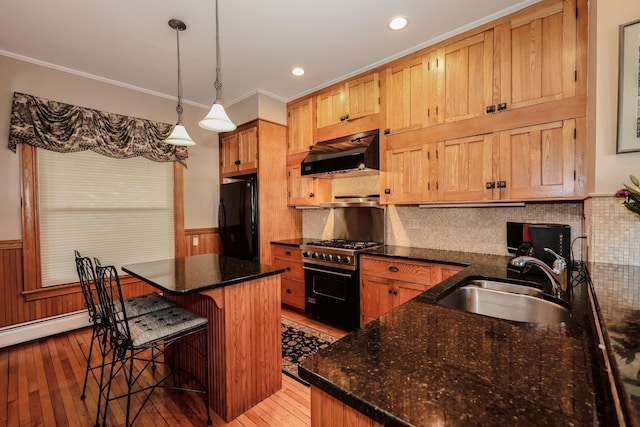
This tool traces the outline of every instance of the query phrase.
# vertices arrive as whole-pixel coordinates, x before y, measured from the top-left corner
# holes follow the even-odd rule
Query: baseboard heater
[[[0,348],[17,345],[49,336],[85,327],[90,326],[87,310],[79,311],[38,320],[0,328]]]

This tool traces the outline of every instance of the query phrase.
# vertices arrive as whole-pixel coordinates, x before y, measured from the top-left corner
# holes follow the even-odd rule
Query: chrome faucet
[[[511,260],[511,264],[518,267],[523,267],[530,264],[539,267],[547,276],[551,283],[553,292],[555,297],[566,300],[568,303],[569,295],[567,280],[567,272],[566,274],[567,265],[566,260],[551,249],[545,247],[544,250],[554,255],[556,259],[554,261],[552,267],[550,267],[543,261],[537,258],[530,256],[522,256],[516,257]]]

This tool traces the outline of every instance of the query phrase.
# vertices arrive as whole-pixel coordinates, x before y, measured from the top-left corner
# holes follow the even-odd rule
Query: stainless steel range
[[[342,201],[339,207],[333,208],[334,232],[334,239],[312,241],[301,247],[303,266],[305,273],[305,311],[316,318],[349,331],[358,327],[360,322],[358,253],[374,249],[384,244],[384,210],[376,205],[367,205],[345,206]]]
[[[342,239],[330,239],[326,240],[313,241],[301,246],[303,261],[305,264],[326,266],[344,269],[353,271],[357,270],[358,264],[358,260],[357,253],[362,250],[375,248],[381,246],[383,243],[366,241],[358,241]]]

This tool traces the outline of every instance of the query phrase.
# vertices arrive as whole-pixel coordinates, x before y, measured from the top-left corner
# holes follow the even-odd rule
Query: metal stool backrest
[[[127,314],[118,274],[116,268],[112,265],[106,266],[102,266],[99,261],[95,258],[96,278],[96,285],[100,302],[100,306],[104,311],[109,323],[112,345],[119,346],[128,346],[131,342],[131,334],[129,328]]]
[[[89,257],[82,257],[76,249],[75,254],[75,258],[76,268],[78,275],[87,310],[91,321],[95,324],[105,324],[107,319],[101,311],[101,309],[97,300],[97,296],[92,289],[92,282],[95,289],[95,272],[93,264]]]

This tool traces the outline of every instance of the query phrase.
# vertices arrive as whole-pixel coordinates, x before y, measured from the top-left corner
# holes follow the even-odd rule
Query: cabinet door
[[[493,154],[492,156],[494,134],[488,134],[445,141],[438,144],[438,200],[447,201],[468,201],[489,200],[493,198],[493,189],[487,188],[487,184],[495,183],[493,179]]]
[[[436,271],[436,275],[437,279],[435,283],[439,283],[451,277],[464,269],[464,267],[452,265],[441,264],[437,267]]]
[[[496,36],[500,38],[500,71],[501,75],[500,90],[500,102],[507,103],[507,108],[517,108],[571,96],[575,94],[577,59],[576,9],[574,0],[565,1],[559,0],[553,2],[546,2],[527,13],[519,16],[498,27]]]
[[[379,113],[379,73],[376,72],[366,76],[351,80],[346,83],[346,91],[347,107],[346,112],[349,120]]]
[[[419,145],[400,149],[387,150],[386,155],[386,186],[383,192],[387,203],[404,203],[419,202],[429,200],[431,195],[429,182],[431,169],[429,163],[429,158],[428,145]]]
[[[428,107],[425,95],[427,74],[427,61],[423,61],[423,57],[419,57],[401,63],[386,70],[386,126],[392,134],[421,128],[427,121],[427,113]]]
[[[403,282],[397,281],[392,285],[393,305],[394,308],[406,302],[430,288],[431,287],[415,283]]]
[[[248,171],[253,169],[257,169],[258,152],[257,150],[258,144],[257,127],[252,127],[238,132],[238,154],[240,162],[238,169],[240,171]]]
[[[391,288],[392,280],[374,276],[362,275],[360,281],[360,325],[363,326],[373,320],[392,309],[394,300]]]
[[[287,180],[288,192],[288,206],[317,206],[321,203],[328,202],[331,197],[331,184],[330,180],[301,176],[301,168],[299,164],[288,168]]]
[[[557,122],[500,132],[500,179],[506,183],[506,187],[500,190],[502,199],[520,200],[557,197],[565,197],[574,195],[575,143],[574,137],[575,125],[575,119]]]
[[[233,133],[223,136],[220,140],[220,172],[222,175],[236,172],[238,169],[238,133]]]
[[[444,73],[445,85],[445,122],[449,122],[472,118],[485,115],[487,106],[493,105],[493,29],[481,33],[451,44],[445,47],[445,69]]]
[[[299,102],[288,105],[288,128],[288,154],[293,154],[307,151],[314,145],[313,98],[310,97]]]
[[[344,85],[343,85],[327,91],[316,96],[316,127],[319,128],[341,122],[346,113],[345,110],[345,102]]]

